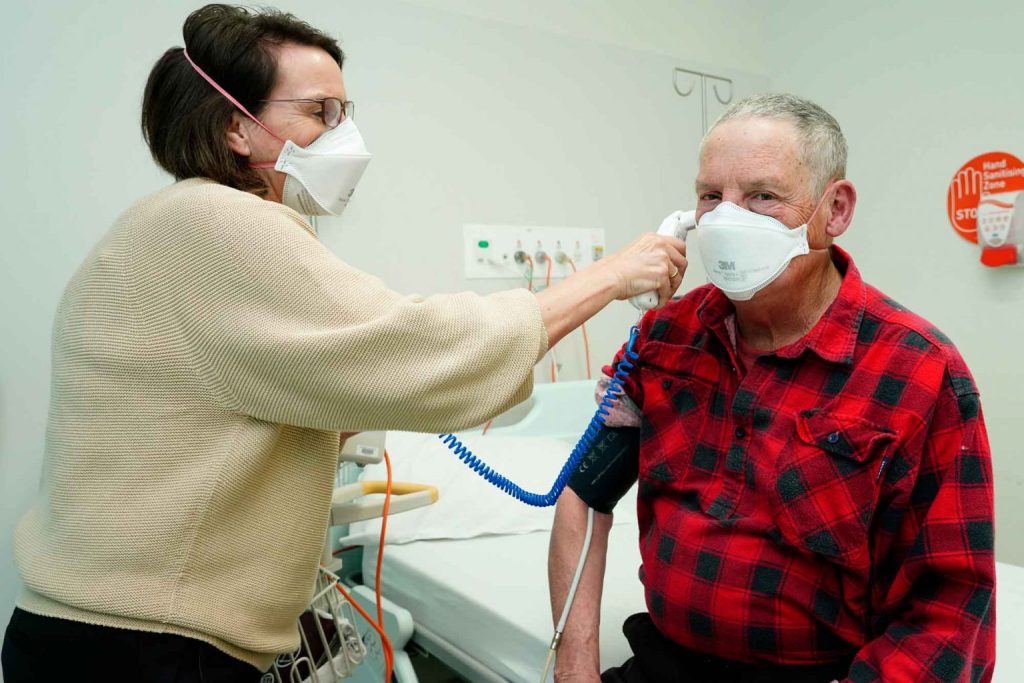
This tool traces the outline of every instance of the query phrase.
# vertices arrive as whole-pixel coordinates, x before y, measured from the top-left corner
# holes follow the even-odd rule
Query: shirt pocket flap
[[[718,384],[721,374],[721,365],[714,355],[703,349],[686,345],[672,344],[656,341],[647,341],[641,349],[640,363],[681,379],[694,379],[712,385]]]
[[[797,430],[799,437],[804,443],[815,446],[829,453],[859,462],[865,462],[873,458],[879,451],[879,447],[895,440],[895,435],[892,430],[878,426],[858,417],[832,413],[814,413],[802,413],[798,420]]]

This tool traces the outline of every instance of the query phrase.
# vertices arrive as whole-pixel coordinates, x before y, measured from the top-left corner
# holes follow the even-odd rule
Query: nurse
[[[257,682],[277,654],[297,647],[296,619],[309,602],[325,529],[341,433],[389,429],[444,432],[477,425],[528,397],[533,367],[547,349],[610,302],[653,290],[666,302],[686,267],[683,242],[649,234],[585,270],[535,295],[522,289],[490,295],[401,296],[378,279],[349,266],[324,247],[304,215],[340,214],[369,158],[354,122],[342,72],[343,54],[335,40],[286,13],[209,4],[188,16],[183,28],[185,47],[168,49],[153,68],[145,89],[141,127],[154,158],[177,182],[129,206],[75,272],[59,304],[53,332],[52,385],[42,491],[16,531],[15,556],[25,586],[3,642],[3,671],[7,683],[48,680]]]

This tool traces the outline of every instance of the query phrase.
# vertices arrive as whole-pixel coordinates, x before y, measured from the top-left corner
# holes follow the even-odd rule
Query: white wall
[[[671,65],[713,64],[717,72],[761,71],[757,42],[765,12],[755,0],[731,3],[724,8],[711,0],[689,2],[582,0],[508,2],[455,0],[420,0],[414,3],[301,0],[281,6],[338,35],[350,57],[345,71],[352,98],[359,100],[358,121],[377,156],[343,222],[324,226],[325,241],[352,264],[381,275],[398,290],[428,293],[466,288],[454,240],[462,221],[544,223],[607,228],[610,247],[619,246],[635,233],[652,227],[665,213],[690,200],[696,140],[674,123],[674,110],[629,108],[630,92],[603,92],[601,73],[582,73],[588,92],[572,91],[572,74],[546,73],[542,55],[567,59],[569,46],[603,64],[620,59],[623,69],[639,69],[648,59],[669,78]],[[141,92],[149,68],[166,47],[181,44],[181,22],[199,2],[138,3],[127,0],[81,3],[66,0],[12,4],[0,66],[0,90],[9,95],[0,118],[0,142],[7,162],[0,167],[0,198],[5,212],[0,245],[0,311],[4,312],[0,340],[0,623],[4,623],[18,587],[11,552],[13,526],[35,496],[40,468],[48,397],[50,324],[62,288],[88,250],[129,202],[169,182],[150,160],[137,128]],[[616,347],[634,315],[622,304],[609,310],[592,328],[595,365]],[[593,115],[607,124],[607,136],[595,137],[589,150],[579,141],[572,112],[558,105],[565,92],[573,104],[608,102]],[[507,104],[522,113],[524,127],[487,131],[488,119],[498,113],[497,82],[507,88]],[[623,179],[618,196],[597,196],[580,181],[579,167],[604,186]],[[691,121],[693,104],[671,98],[665,102]],[[537,182],[530,168],[555,174],[558,186]],[[496,64],[497,47],[518,57]],[[604,148],[619,165],[594,174],[607,160]],[[635,158],[643,167],[638,174],[620,162]],[[639,49],[673,55],[675,59],[642,56]],[[615,114],[635,110],[640,122]],[[562,157],[563,143],[574,155]]]
[[[973,3],[900,0],[893,2],[835,3],[792,0],[776,5],[767,25],[773,40],[768,56],[773,87],[810,97],[837,116],[850,145],[849,175],[861,193],[854,224],[840,243],[851,251],[866,279],[935,324],[953,339],[969,364],[979,384],[992,447],[996,488],[996,550],[998,559],[1024,565],[1024,447],[1021,440],[1024,401],[1024,269],[989,269],[978,263],[979,249],[954,235],[946,215],[946,189],[953,174],[975,154],[1001,149],[1024,159],[1024,89],[1020,84],[1024,62],[1024,4],[1018,0],[985,0]]]

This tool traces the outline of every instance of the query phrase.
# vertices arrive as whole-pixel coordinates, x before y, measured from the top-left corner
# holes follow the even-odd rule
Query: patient
[[[640,357],[608,426],[638,430],[638,519],[647,612],[629,617],[623,628],[634,655],[620,666],[599,674],[598,635],[602,579],[610,514],[597,513],[589,559],[558,653],[555,680],[622,682],[706,681],[813,682],[989,681],[993,673],[995,640],[992,471],[977,387],[963,359],[943,333],[863,281],[850,255],[832,244],[852,222],[857,192],[845,176],[846,142],[835,119],[815,104],[790,95],[764,95],[736,103],[715,123],[703,142],[697,181],[699,247],[711,282],[643,319],[637,347]],[[608,512],[612,505],[575,480],[558,503],[549,561],[553,610],[559,615],[582,543],[587,505]],[[872,226],[881,249],[885,231],[900,227]]]

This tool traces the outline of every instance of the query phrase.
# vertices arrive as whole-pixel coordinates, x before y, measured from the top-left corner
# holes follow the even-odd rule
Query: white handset
[[[692,210],[688,211],[677,210],[663,220],[656,234],[671,236],[685,240],[688,232],[696,227],[696,212]],[[657,306],[658,300],[657,292],[652,291],[639,295],[630,298],[630,302],[638,309],[644,311],[650,310]]]

